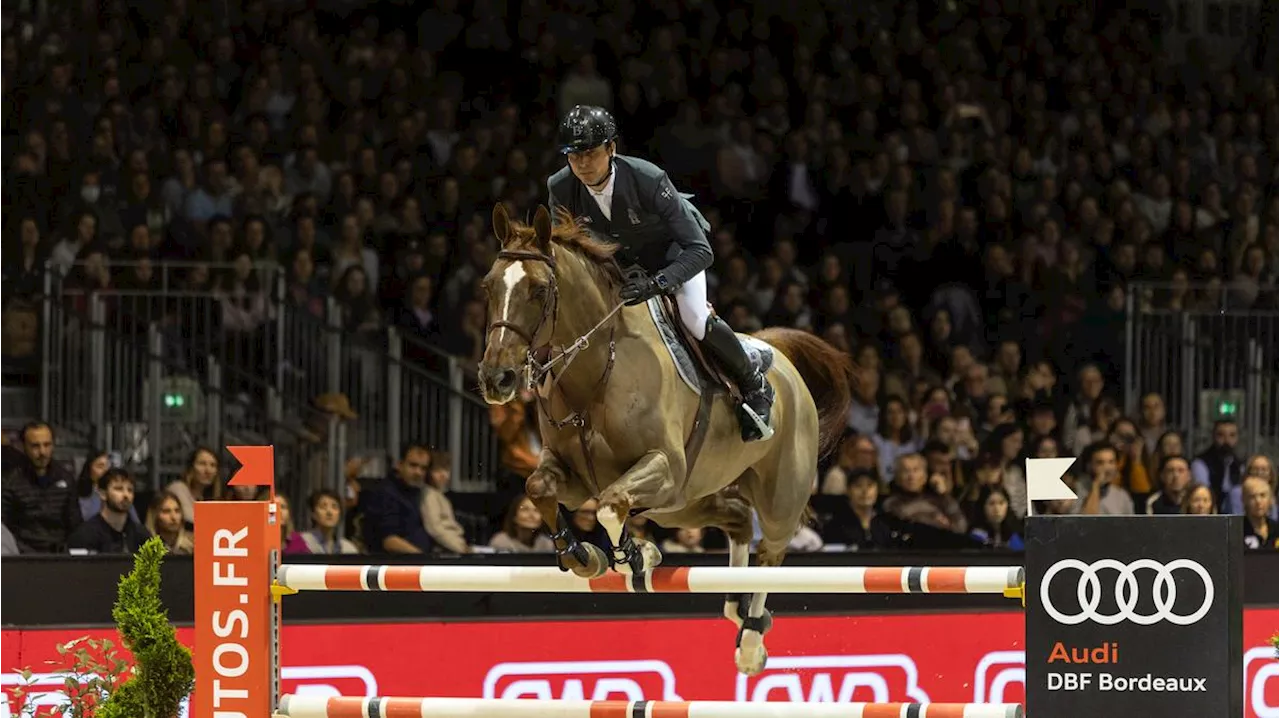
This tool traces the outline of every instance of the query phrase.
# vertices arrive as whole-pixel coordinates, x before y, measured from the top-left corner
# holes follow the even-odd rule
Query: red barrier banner
[[[601,620],[451,623],[287,625],[287,608],[282,653],[282,690],[287,693],[354,696],[377,695],[469,697],[780,701],[845,701],[1022,702],[1024,695],[1023,617],[1020,612],[822,617],[780,615],[767,639],[770,660],[763,674],[749,678],[737,675],[733,663],[734,627],[724,619]],[[17,672],[27,666],[36,671],[37,702],[51,706],[62,699],[63,675],[41,673],[44,661],[57,658],[56,645],[84,635],[107,636],[111,632],[7,630],[0,632],[0,681],[7,692],[22,680]],[[1246,718],[1280,718],[1280,665],[1267,642],[1280,620],[1277,609],[1250,609],[1245,615]],[[189,644],[193,631],[183,628],[178,636]],[[18,713],[0,704],[0,718]]]

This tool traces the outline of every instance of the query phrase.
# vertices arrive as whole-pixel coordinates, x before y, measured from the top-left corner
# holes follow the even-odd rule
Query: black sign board
[[[1243,518],[1238,516],[1036,516],[1028,519],[1026,549],[1027,713],[1038,718],[1128,718],[1135,716],[1170,718],[1224,718],[1243,715]]]

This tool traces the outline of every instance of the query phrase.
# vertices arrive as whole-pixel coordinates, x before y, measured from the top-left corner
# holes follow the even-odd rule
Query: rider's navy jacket
[[[711,246],[707,238],[711,226],[684,194],[678,192],[663,169],[645,160],[616,154],[613,160],[614,184],[611,210],[612,220],[606,218],[587,187],[566,166],[548,178],[549,206],[554,217],[556,208],[562,206],[593,229],[621,245],[618,258],[622,266],[637,265],[652,274],[665,269],[669,286],[677,287],[711,266],[713,258]]]

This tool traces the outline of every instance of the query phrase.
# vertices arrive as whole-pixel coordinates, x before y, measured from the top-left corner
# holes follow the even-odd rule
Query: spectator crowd
[[[1137,407],[1123,406],[1125,302],[1166,310],[1276,310],[1280,261],[1276,76],[1249,55],[1220,67],[1163,48],[1160,23],[1119,5],[1057,2],[750,3],[621,0],[609,3],[374,3],[356,12],[345,4],[100,2],[54,6],[40,19],[5,9],[3,44],[3,291],[6,356],[36,344],[35,307],[50,267],[65,286],[92,293],[160,289],[161,266],[178,262],[180,290],[217,298],[217,322],[183,331],[212,333],[232,346],[254,345],[279,302],[319,317],[332,297],[349,336],[378,336],[387,326],[474,364],[483,348],[485,305],[479,285],[497,250],[487,220],[496,201],[521,218],[545,198],[545,178],[563,163],[553,138],[558,116],[576,103],[604,105],[619,119],[622,151],[658,161],[712,223],[711,299],[738,331],[780,324],[809,330],[856,357],[860,376],[847,436],[814,485],[818,524],[796,536],[796,549],[893,547],[920,525],[971,544],[1018,547],[1026,509],[1025,457],[1080,456],[1070,480],[1079,498],[1041,507],[1054,513],[1244,513],[1249,546],[1277,547],[1275,454],[1242,456],[1238,423],[1219,421],[1206,445],[1166,424],[1166,396],[1148,392]],[[182,477],[135,510],[132,480],[107,451],[79,457],[79,476],[54,457],[56,428],[33,422],[4,456],[4,538],[23,551],[128,551],[149,533],[189,552],[193,500],[251,496],[225,490],[220,453],[196,449]],[[547,549],[531,505],[513,494],[494,530],[476,534],[455,517],[443,451],[409,443],[383,480],[351,482],[346,493],[306,492],[306,511],[285,512],[287,550],[320,553]],[[502,449],[497,482],[514,486],[536,456],[525,404],[492,410]],[[712,530],[658,533],[668,551],[698,551],[721,545]],[[280,297],[261,284],[254,263],[276,263],[287,279]],[[597,531],[590,504],[573,515],[582,536]]]

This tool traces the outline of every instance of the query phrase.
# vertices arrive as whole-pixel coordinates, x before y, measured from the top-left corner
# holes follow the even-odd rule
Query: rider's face
[[[614,147],[612,142],[584,151],[569,153],[567,157],[571,170],[578,179],[588,186],[595,186],[601,184],[607,179]]]

